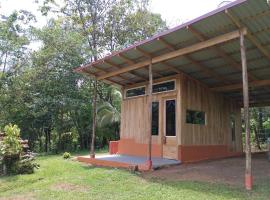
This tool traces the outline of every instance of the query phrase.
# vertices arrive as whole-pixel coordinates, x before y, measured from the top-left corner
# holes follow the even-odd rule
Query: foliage
[[[72,151],[80,149],[89,149],[89,145],[92,139],[92,117],[93,111],[92,102],[94,80],[73,72],[74,68],[94,60],[110,52],[131,44],[136,41],[147,38],[160,31],[166,29],[166,25],[159,15],[151,13],[148,8],[148,1],[142,0],[135,1],[125,0],[67,0],[60,4],[55,1],[46,0],[40,1],[42,14],[58,14],[55,19],[50,19],[43,28],[32,27],[32,23],[36,18],[28,11],[17,11],[0,19],[0,68],[2,68],[0,86],[0,124],[17,124],[21,130],[21,137],[29,140],[30,148],[37,152],[50,152],[57,153],[63,151]],[[99,82],[97,99],[99,107],[99,126],[96,136],[96,145],[100,147],[106,146],[111,138],[119,137],[120,115],[119,117],[121,99],[116,88]],[[41,44],[40,48],[34,51],[29,48],[29,44],[37,42]]]
[[[71,154],[67,152],[65,152],[62,157],[65,159],[67,159],[71,158]]]
[[[38,166],[34,161],[34,157],[29,153],[22,155],[22,146],[20,140],[20,130],[17,125],[13,125],[9,124],[10,125],[5,126],[4,131],[5,137],[4,135],[3,141],[0,141],[0,157],[2,161],[2,167],[6,168],[6,173],[4,170],[3,173],[12,174],[23,174],[28,173],[26,174],[32,173],[34,172],[34,168],[38,168]]]
[[[20,130],[17,125],[13,125],[9,124],[10,125],[5,126],[4,130],[5,136],[2,142],[1,143],[0,152],[0,156],[5,156],[10,157],[19,155],[22,151],[22,146],[20,142]]]
[[[26,154],[26,155],[21,156],[20,160],[16,162],[16,163],[13,169],[13,174],[30,174],[34,173],[34,169],[39,169],[39,164],[36,163],[35,160],[34,156],[30,154]]]

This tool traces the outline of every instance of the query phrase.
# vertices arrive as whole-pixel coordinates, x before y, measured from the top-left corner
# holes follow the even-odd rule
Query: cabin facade
[[[113,153],[138,156],[147,156],[148,151],[149,135],[147,131],[151,125],[152,137],[152,156],[179,160],[183,162],[189,162],[231,156],[240,154],[242,150],[241,115],[241,111],[236,102],[220,94],[210,90],[207,86],[200,82],[184,75],[176,75],[159,79],[153,80],[152,101],[152,121],[149,120],[148,91],[148,83],[144,82],[123,88],[123,99],[121,109],[121,123],[120,140],[111,144],[117,146],[117,150]]]
[[[249,107],[264,106],[270,106],[270,33],[270,2],[266,0],[237,0],[190,21],[121,50],[104,57],[96,61],[77,68],[76,72],[81,73],[94,78],[95,82],[100,81],[119,86],[123,93],[120,140],[111,142],[110,153],[121,155],[127,155],[131,157],[121,156],[96,158],[92,147],[90,157],[78,157],[80,161],[103,166],[112,166],[127,167],[135,165],[144,170],[150,170],[153,166],[173,161],[190,162],[238,155],[242,153],[241,120],[240,108],[243,108],[243,121],[245,125],[245,152],[246,156],[245,179],[246,188],[250,190],[252,186],[251,156]],[[93,123],[93,134],[95,127]],[[140,155],[143,159],[138,159]]]

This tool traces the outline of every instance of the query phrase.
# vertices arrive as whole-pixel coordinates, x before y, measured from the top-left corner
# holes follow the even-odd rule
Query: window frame
[[[146,86],[145,85],[141,85],[143,86],[139,86],[130,88],[124,90],[124,95],[125,99],[127,99],[139,97],[146,96],[147,94]],[[145,93],[141,95],[131,96],[132,97],[127,97],[127,91],[137,89],[139,88],[144,88],[145,89]]]
[[[164,112],[163,115],[163,129],[164,133],[163,136],[165,137],[172,138],[176,138],[177,136],[177,102],[176,98],[169,98],[164,100],[164,104],[163,107],[164,105],[163,112]],[[171,101],[169,100],[174,100],[175,102],[175,135],[173,136],[167,136],[166,129],[166,104],[167,101]]]
[[[186,109],[185,122],[187,124],[192,125],[207,126],[207,113],[204,111],[195,110],[191,109]],[[187,115],[188,111],[199,112],[205,113],[204,114],[204,123],[203,124],[197,123],[188,123],[187,120]]]
[[[152,101],[152,116],[153,116],[153,103],[157,103],[158,105],[157,109],[158,111],[158,119],[157,124],[158,128],[157,131],[157,135],[153,135],[153,117],[152,117],[151,128],[151,135],[154,136],[159,136],[160,134],[160,122],[159,124],[160,120],[160,102],[158,101]]]
[[[156,84],[157,85],[164,83],[170,82],[174,82],[174,89],[173,90],[169,90],[158,92],[154,92],[151,94],[158,94],[162,93],[171,92],[176,90],[176,79],[170,79],[172,80],[168,80],[155,83],[152,85],[152,90],[153,92],[153,88]],[[149,88],[148,91],[149,93]]]
[[[149,95],[149,89],[148,85],[140,85],[142,86],[133,87],[125,89],[124,90],[124,99],[129,99],[134,98],[141,97]],[[127,91],[134,89],[138,89],[136,88],[145,88],[145,94],[136,96],[128,97],[126,95]],[[152,87],[159,84],[170,82],[174,82],[174,88],[173,90],[169,90],[160,92],[153,92],[152,94],[154,95],[164,93],[176,91],[176,79],[169,79],[171,80],[161,81],[153,84]]]

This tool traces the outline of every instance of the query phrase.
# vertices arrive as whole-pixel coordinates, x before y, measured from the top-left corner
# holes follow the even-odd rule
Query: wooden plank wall
[[[143,144],[147,144],[148,140],[147,126],[149,125],[148,112],[148,100],[147,96],[141,96],[139,97],[129,98],[123,99],[121,107],[121,124],[120,135],[122,139],[135,139],[135,142]],[[175,98],[177,102],[179,95],[179,91],[180,81],[179,76],[173,76],[171,77],[164,78],[157,80],[153,81],[156,83],[157,82],[169,80],[176,80],[176,90],[157,94],[153,94],[153,101],[158,101],[160,106],[159,111],[159,136],[152,136],[153,144],[161,144],[163,133],[164,128],[163,124],[164,124],[163,118],[164,106],[163,104],[165,99]],[[180,121],[180,117],[178,116],[180,113],[180,104],[178,104],[176,108],[178,110],[177,113],[176,120]],[[142,85],[146,85],[148,83],[142,83],[133,86],[129,86],[128,88],[137,87]],[[180,131],[180,126],[178,123],[176,126],[177,136]],[[149,89],[146,87],[146,91]]]
[[[230,100],[225,98],[222,94],[216,93],[211,91],[206,87],[198,82],[190,79],[182,75],[180,83],[181,108],[181,119],[182,123],[181,130],[181,140],[179,140],[179,144],[186,145],[230,145],[231,150],[237,150],[241,151],[242,147],[241,134],[241,118],[240,107]],[[202,125],[186,124],[186,111],[187,109],[199,111],[204,111],[206,114],[206,125]],[[230,118],[231,113],[236,113],[236,140],[233,144],[231,141]]]
[[[153,144],[161,144],[161,140],[164,132],[164,123],[163,118],[164,106],[163,104],[165,99],[176,97],[176,132],[178,145],[229,145],[230,151],[242,151],[241,126],[241,118],[240,107],[230,100],[225,98],[222,94],[213,92],[208,88],[197,81],[190,79],[183,75],[170,77],[163,79],[153,81],[155,82],[176,79],[176,90],[172,92],[168,92],[156,94],[153,95],[153,101],[159,101],[160,105],[159,130],[159,136],[152,136]],[[148,140],[147,126],[151,123],[148,122],[148,111],[147,96],[141,96],[143,97],[138,97],[123,99],[121,113],[121,129],[120,133],[122,139],[134,139],[136,143],[147,144]],[[206,112],[206,126],[187,124],[186,122],[186,109],[202,111]],[[236,142],[231,142],[230,117],[231,112],[236,114]],[[145,85],[148,83],[141,83],[133,86],[129,86],[128,88],[136,87],[141,85]]]

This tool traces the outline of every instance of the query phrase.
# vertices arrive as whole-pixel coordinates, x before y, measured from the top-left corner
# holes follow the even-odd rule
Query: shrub
[[[5,134],[5,136],[1,142],[0,147],[0,159],[2,163],[6,170],[4,173],[11,174],[15,172],[16,170],[16,164],[20,159],[20,155],[22,151],[22,144],[21,146],[19,135],[20,137],[20,130],[17,125],[12,126],[11,124],[6,126],[5,126],[4,130]]]
[[[34,163],[34,157],[29,153],[22,155],[23,151],[20,139],[20,130],[17,125],[12,126],[12,124],[8,125],[4,128],[5,134],[3,140],[0,145],[0,166],[2,165],[3,172],[1,173],[8,174],[19,174],[32,173],[34,172],[34,168],[38,168],[38,164]]]
[[[63,155],[64,160],[65,159],[69,159],[71,156],[71,154],[67,152],[66,151]]]
[[[23,174],[29,174],[34,173],[34,169],[36,168],[37,170],[39,167],[39,165],[33,161],[36,159],[31,154],[27,154],[23,156],[22,155],[20,162],[19,160],[16,164],[15,171],[14,173]]]

